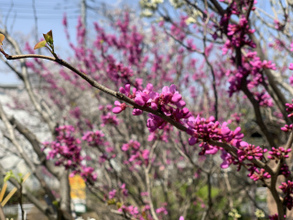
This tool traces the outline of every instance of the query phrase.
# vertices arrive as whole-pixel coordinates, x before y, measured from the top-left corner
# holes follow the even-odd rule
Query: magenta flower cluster
[[[255,30],[251,29],[244,11],[249,10],[251,2],[243,0],[244,1],[231,2],[229,9],[223,14],[214,34],[213,37],[215,39],[219,36],[218,32],[221,32],[220,37],[225,33],[228,37],[222,49],[224,55],[229,52],[231,61],[237,68],[233,70],[227,70],[226,75],[229,77],[228,82],[230,83],[228,91],[230,96],[237,92],[241,91],[244,84],[246,84],[248,88],[253,94],[255,99],[259,104],[260,106],[271,107],[273,104],[271,97],[264,91],[255,91],[251,90],[259,85],[263,85],[266,79],[263,75],[262,71],[265,69],[269,69],[276,70],[275,65],[270,61],[262,60],[257,56],[257,52],[251,52],[250,48],[255,48],[256,44],[252,41],[251,36]],[[237,48],[245,49],[245,53],[241,55],[241,60],[237,60],[234,54]],[[236,15],[239,19],[237,23],[230,23],[230,17]],[[253,6],[250,10],[254,10]]]
[[[118,211],[122,213],[126,213],[133,217],[131,218],[142,220],[146,218],[143,216],[147,216],[147,220],[148,219],[152,220],[153,219],[150,213],[147,213],[145,212],[149,210],[149,206],[147,205],[141,208],[141,211],[138,207],[131,205],[128,206],[123,204],[118,210]]]
[[[146,167],[149,163],[149,150],[145,149],[141,149],[141,146],[139,142],[137,141],[131,140],[127,143],[122,145],[121,150],[127,153],[126,155],[128,159],[129,160],[125,161],[126,164],[131,163],[135,166],[136,165],[141,166],[143,163]]]
[[[269,216],[269,220],[279,220],[279,215],[278,214],[274,214],[274,215]],[[284,219],[286,219],[286,215],[284,215]]]
[[[187,123],[189,126],[189,132],[192,136],[189,140],[189,144],[192,145],[197,143],[201,141],[200,146],[202,150],[200,154],[214,154],[218,152],[218,150],[222,150],[221,158],[223,159],[223,163],[221,165],[222,168],[226,168],[232,164],[238,164],[240,170],[240,168],[242,163],[246,160],[252,161],[254,159],[262,160],[264,154],[267,150],[257,146],[249,144],[242,140],[244,135],[240,132],[242,130],[238,126],[233,132],[229,129],[225,121],[220,127],[220,123],[214,120],[214,117],[211,117],[207,120],[198,116],[196,119],[192,118]],[[235,147],[237,150],[237,158],[234,158],[228,153],[220,147],[211,145],[207,142],[211,140],[228,143]],[[258,172],[257,168],[250,163],[251,169],[251,176],[254,172]],[[269,177],[266,173],[264,177]],[[257,180],[260,178],[252,178]]]
[[[163,203],[161,207],[156,209],[156,213],[166,215],[168,214],[168,212],[166,208],[167,207],[167,203]]]
[[[101,154],[99,157],[99,164],[103,164],[106,161],[116,157],[116,154],[113,147],[108,143],[110,142],[105,141],[104,136],[105,136],[103,132],[98,130],[96,131],[88,131],[83,135],[82,140],[84,140],[89,146],[93,147],[97,147],[101,153]]]
[[[269,179],[271,178],[271,175],[267,172],[263,168],[259,169],[254,166],[253,166],[249,168],[250,173],[248,175],[252,180],[256,181],[260,180]]]
[[[170,87],[164,86],[161,93],[153,92],[153,85],[149,83],[144,90],[141,91],[134,88],[131,93],[130,89],[130,85],[126,83],[125,87],[121,87],[119,91],[123,94],[132,99],[140,106],[146,106],[159,111],[170,117],[176,121],[180,121],[182,119],[187,118],[191,115],[189,111],[185,106],[186,105],[182,98],[181,94],[176,90],[176,85],[171,85]],[[147,126],[151,132],[155,131],[157,128],[161,129],[167,124],[164,120],[157,116],[153,114],[149,114],[149,118],[147,121]],[[112,111],[117,114],[121,112],[127,108],[126,104],[115,101],[115,106]],[[132,115],[138,115],[142,114],[142,111],[138,109],[133,109]]]
[[[290,157],[289,156],[288,154],[291,152],[291,149],[286,149],[282,147],[276,148],[272,147],[272,149],[273,150],[269,151],[269,155],[267,157],[272,160],[275,160],[277,162],[280,160]]]
[[[229,24],[227,30],[227,35],[231,37],[230,38],[229,43],[233,45],[235,47],[242,47],[243,45],[247,45],[253,48],[257,47],[256,46],[254,42],[247,36],[255,32],[255,30],[250,29],[248,22],[248,21],[245,16],[243,16],[239,19],[239,23],[237,24]]]
[[[222,123],[222,127],[218,121],[215,121],[215,119],[212,115],[209,119],[201,118],[198,114],[197,118],[191,117],[186,121],[186,123],[188,127],[188,132],[191,136],[191,138],[189,138],[189,145],[193,145],[197,143],[202,139],[205,143],[209,140],[219,141],[220,140],[224,142],[229,143],[236,147],[239,147],[241,142],[242,142],[243,134],[239,131],[241,131],[241,127],[237,127],[234,131],[231,131],[228,127],[226,122]]]
[[[226,47],[233,48],[231,47],[239,48],[244,46],[247,45],[253,48],[257,47],[256,46],[255,43],[251,40],[249,34],[251,34],[255,32],[255,30],[250,29],[248,20],[247,19],[244,15],[241,15],[239,19],[238,24],[229,24],[229,23],[231,16],[236,15],[242,14],[242,13],[239,9],[247,10],[248,8],[248,2],[242,1],[238,2],[240,3],[234,2],[232,2],[229,9],[223,14],[219,23],[219,26],[216,26],[217,30],[214,34],[213,33],[213,38],[216,39],[218,35],[217,31],[220,31],[222,36],[222,33],[226,33],[229,38],[226,42]]]
[[[81,149],[80,145],[81,141],[73,136],[72,134],[75,130],[74,126],[61,126],[55,129],[58,134],[55,141],[51,142],[44,142],[43,144],[45,148],[49,148],[51,149],[48,153],[47,158],[48,160],[52,159],[56,159],[55,164],[57,166],[63,165],[66,169],[73,168],[73,169],[77,168],[83,159],[81,155]]]
[[[287,124],[283,127],[281,127],[281,130],[285,132],[287,132],[292,131],[293,127],[293,124],[287,125]]]
[[[82,139],[88,143],[90,147],[91,146],[93,147],[95,146],[99,146],[103,144],[104,144],[104,136],[105,136],[101,131],[97,130],[98,131],[88,131],[83,135]]]
[[[289,118],[293,116],[293,103],[285,103],[287,104],[285,104],[287,108],[286,107],[286,111],[289,113],[288,116]],[[286,124],[285,126],[281,128],[282,131],[287,132],[292,131],[293,125],[293,124],[288,125]],[[292,101],[293,102],[293,98]]]
[[[288,180],[287,182],[283,182],[279,187],[285,195],[283,199],[284,199],[283,204],[285,204],[288,209],[291,210],[293,206],[293,196],[292,198],[293,192],[293,181]]]
[[[228,80],[230,84],[228,90],[230,97],[236,92],[241,91],[241,83],[245,78],[247,81],[247,86],[251,91],[258,102],[260,106],[269,107],[274,106],[271,97],[264,91],[266,90],[260,91],[253,91],[252,89],[264,83],[264,79],[262,72],[265,68],[266,69],[276,70],[275,64],[270,61],[262,60],[258,57],[256,52],[248,52],[242,56],[242,65],[237,68],[238,69],[232,70],[228,70],[226,74],[229,78]]]
[[[53,159],[56,166],[63,166],[67,169],[72,171],[71,175],[80,174],[83,178],[91,183],[97,179],[97,176],[93,167],[87,166],[85,165],[87,160],[91,160],[88,156],[84,158],[81,154],[82,147],[81,146],[81,140],[75,137],[74,132],[75,134],[75,128],[70,125],[60,126],[60,127],[56,128],[56,140],[51,142],[43,142],[44,150],[48,150],[47,159]],[[93,132],[86,132],[82,138],[85,141],[91,146],[100,145],[104,143],[103,139],[104,135],[103,133],[99,131]]]
[[[266,153],[267,151],[267,149],[264,149],[258,146],[252,145],[245,142],[241,142],[240,146],[238,149],[238,156],[239,162],[241,162],[245,160],[245,159],[250,160],[256,159],[261,160],[263,159],[265,151]]]
[[[126,184],[124,183],[119,186],[118,190],[114,189],[110,191],[109,192],[107,196],[105,196],[105,202],[108,202],[108,204],[115,204],[118,206],[118,210],[116,211],[126,214],[132,218],[143,220],[143,219],[147,219],[152,220],[153,218],[149,212],[150,208],[147,201],[143,206],[139,207],[141,208],[131,205],[127,205],[127,203],[125,202],[128,197],[128,191],[126,188]]]
[[[284,177],[289,177],[291,173],[291,172],[287,164],[286,163],[282,164],[282,165],[280,169],[280,174],[286,176]]]
[[[288,116],[288,117],[292,117],[293,115],[293,103],[285,103],[287,104],[285,104],[287,108],[286,107],[286,111],[290,113]],[[293,102],[293,98],[292,101]]]
[[[100,107],[99,105],[99,109],[102,113],[101,118],[102,123],[101,126],[103,127],[107,125],[117,126],[119,123],[119,121],[116,115],[111,114],[111,112],[110,112],[112,109],[112,105],[107,105],[105,106],[101,105]]]
[[[128,197],[128,190],[126,188],[126,184],[124,183],[120,186],[119,191],[119,195],[123,196],[124,197]],[[115,189],[114,189],[110,191],[108,197],[110,199],[112,199],[118,196],[117,194],[117,190]]]

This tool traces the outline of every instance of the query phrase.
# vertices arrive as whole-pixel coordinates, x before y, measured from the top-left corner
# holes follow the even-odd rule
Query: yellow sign
[[[69,182],[71,190],[70,193],[71,199],[80,199],[85,200],[86,198],[86,186],[85,182],[80,175],[76,175],[72,177],[69,177]]]

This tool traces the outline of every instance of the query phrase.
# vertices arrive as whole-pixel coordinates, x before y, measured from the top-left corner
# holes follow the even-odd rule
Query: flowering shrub
[[[260,12],[256,1],[250,0],[231,1],[227,0],[210,0],[207,5],[188,1],[170,1],[171,5],[180,11],[178,18],[164,9],[164,1],[149,1],[141,0],[142,15],[149,17],[153,22],[145,31],[141,27],[143,23],[128,11],[112,15],[107,29],[97,22],[93,26],[95,36],[87,42],[85,25],[78,19],[76,44],[71,41],[66,16],[63,21],[69,45],[75,54],[69,60],[70,64],[61,59],[55,51],[52,30],[43,35],[45,39],[36,44],[35,49],[46,47],[53,56],[49,57],[35,54],[12,56],[0,49],[7,59],[36,58],[33,62],[26,61],[22,64],[44,82],[39,93],[47,99],[48,104],[56,115],[50,114],[49,108],[35,107],[48,127],[54,139],[43,143],[47,159],[53,161],[55,165],[71,172],[71,176],[79,173],[87,182],[92,193],[113,212],[125,219],[178,219],[205,218],[212,219],[229,217],[240,218],[241,204],[232,203],[240,197],[249,204],[248,196],[243,196],[241,185],[245,182],[251,184],[259,183],[270,191],[276,206],[275,213],[264,210],[264,217],[271,219],[284,219],[290,215],[293,198],[290,165],[289,160],[293,140],[292,127],[293,104],[288,102],[287,98],[292,98],[292,60],[283,57],[283,61],[272,53],[276,51],[292,55],[292,42],[288,43],[282,38],[288,38],[288,13],[284,10],[284,22],[277,18],[269,22],[256,18]],[[264,37],[258,29],[258,22],[262,22],[274,33],[272,42],[260,42]],[[59,70],[52,70],[38,58],[48,59],[64,67]],[[254,128],[264,140],[262,144],[257,143],[250,137]],[[229,178],[227,168],[237,176],[236,180]],[[30,54],[35,52],[27,43],[26,49]],[[254,205],[258,198],[252,198]],[[230,210],[223,214],[223,208]],[[28,110],[31,105],[24,105]],[[226,170],[220,172],[218,167]],[[93,91],[92,87],[101,91]],[[29,94],[33,93],[27,88]],[[55,124],[62,121],[61,125]]]

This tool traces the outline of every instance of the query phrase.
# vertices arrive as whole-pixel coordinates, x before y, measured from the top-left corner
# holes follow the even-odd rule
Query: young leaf
[[[56,200],[55,200],[51,203],[55,206],[58,207],[59,206],[59,202]]]
[[[0,45],[3,45],[2,41],[3,42],[5,38],[6,37],[2,34],[0,34]]]
[[[4,182],[8,181],[10,178],[14,176],[12,171],[8,171],[7,173],[6,171],[6,174],[4,178]]]
[[[53,44],[53,39],[52,30],[50,30],[47,34],[43,34],[43,35],[45,39],[48,44]]]
[[[11,177],[11,175],[7,174],[4,178],[4,182],[8,181]]]
[[[35,46],[34,48],[35,50],[41,48],[45,46],[47,42],[45,41],[47,40],[45,40],[38,42]]]

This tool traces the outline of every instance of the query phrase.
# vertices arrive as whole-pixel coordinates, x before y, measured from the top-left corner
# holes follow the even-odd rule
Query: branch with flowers
[[[127,66],[120,63],[116,64],[113,57],[107,55],[106,51],[109,46],[125,47],[131,51],[128,61],[140,71],[140,63],[132,55],[140,52],[139,48],[140,36],[136,33],[132,32],[133,44],[124,45],[112,35],[107,36],[99,25],[94,26],[101,33],[95,45],[101,50],[101,57],[109,64],[107,68],[110,77],[117,78],[122,81],[112,81],[119,86],[119,91],[112,89],[110,85],[104,86],[96,76],[92,78],[91,68],[97,70],[102,66],[92,66],[88,60],[84,60],[84,65],[76,66],[59,58],[54,49],[53,35],[51,31],[44,35],[44,39],[35,45],[35,50],[45,46],[53,56],[48,56],[33,54],[9,55],[2,47],[0,51],[7,60],[24,60],[29,58],[52,61],[73,72],[88,83],[92,87],[115,98],[114,106],[100,107],[102,111],[109,112],[103,116],[103,120],[107,123],[115,124],[116,131],[124,137],[130,134],[125,135],[116,126],[118,122],[114,116],[108,114],[111,109],[115,115],[123,114],[131,108],[133,117],[145,117],[144,111],[148,113],[146,120],[146,127],[150,133],[161,131],[161,137],[166,130],[174,128],[188,136],[189,150],[184,142],[178,147],[178,140],[174,141],[176,151],[195,167],[194,163],[188,152],[195,144],[200,150],[199,155],[206,156],[219,153],[222,160],[220,167],[224,169],[235,165],[239,172],[243,166],[248,172],[248,177],[254,181],[259,182],[271,192],[277,206],[278,213],[269,217],[271,219],[285,219],[288,210],[293,208],[291,173],[286,160],[290,155],[293,139],[291,113],[293,109],[292,104],[288,103],[279,86],[275,85],[275,66],[271,61],[267,61],[250,23],[250,16],[255,10],[255,1],[245,0],[241,1],[209,1],[209,6],[205,0],[204,11],[190,1],[180,4],[173,1],[174,7],[183,7],[186,12],[191,14],[190,7],[197,11],[201,19],[183,16],[177,24],[169,15],[163,15],[159,7],[162,2],[157,1],[152,5],[145,3],[144,7],[159,13],[165,20],[160,20],[160,25],[170,22],[171,27],[169,35],[187,50],[193,52],[197,51],[191,39],[187,39],[188,22],[192,21],[202,25],[204,34],[203,39],[204,45],[203,52],[204,58],[211,70],[213,81],[214,107],[216,118],[212,116],[205,118],[186,107],[186,100],[178,87],[173,84],[169,86],[163,86],[160,93],[157,85],[149,82],[144,88],[138,80],[134,81],[130,80],[132,73]],[[92,167],[84,165],[85,158],[81,154],[83,142],[93,147],[102,155],[100,159],[103,169],[112,174],[104,177],[111,183],[111,175],[115,176],[119,189],[110,191],[107,199],[109,205],[116,205],[119,213],[127,219],[131,216],[138,218],[142,216],[151,219],[160,219],[162,214],[168,215],[168,207],[164,204],[156,210],[152,195],[153,190],[149,175],[155,158],[156,142],[149,149],[142,149],[139,142],[130,140],[120,148],[128,159],[123,162],[134,171],[138,165],[144,169],[144,176],[138,175],[134,177],[141,183],[145,183],[147,205],[140,212],[137,207],[123,203],[128,194],[124,184],[119,184],[126,179],[118,173],[118,168],[112,162],[117,156],[111,145],[103,140],[105,135],[99,131],[91,131],[84,134],[81,140],[73,136],[77,129],[71,126],[66,125],[57,127],[54,141],[44,143],[44,150],[48,150],[47,159],[55,160],[55,166],[62,166],[76,174],[80,174],[88,183],[94,187],[97,178]],[[223,54],[228,56],[233,67],[224,73],[228,78],[228,89],[229,97],[242,92],[253,107],[256,122],[267,141],[268,147],[251,144],[246,141],[239,125],[230,130],[227,122],[218,122],[218,110],[217,83],[220,71],[212,66],[209,60],[212,47],[207,45],[208,40],[206,35],[209,30],[212,34],[213,39],[223,38]],[[288,134],[287,142],[284,146],[276,147],[278,142],[273,137],[263,115],[262,108],[268,108],[273,106],[273,101],[278,108],[281,116],[286,123],[282,130]],[[154,55],[156,62],[153,66],[153,70],[164,73],[160,65],[162,58],[154,49]],[[178,68],[176,80],[181,78],[183,61],[183,55],[177,58],[176,68]],[[128,22],[118,21],[118,26],[123,33],[122,38],[126,36]],[[209,187],[209,203],[204,216],[209,214],[212,206],[211,187]],[[82,48],[74,48],[78,57],[82,59],[82,52],[87,51]],[[278,187],[277,183],[279,176],[283,176],[287,179]],[[200,167],[201,172],[209,177],[210,173],[204,168]],[[217,12],[219,23],[211,12]],[[184,54],[184,49],[179,49],[179,55]],[[139,205],[139,201],[133,196],[133,200]],[[4,39],[4,35],[0,35],[1,43]],[[89,49],[89,57],[94,56]],[[6,120],[3,112],[1,119]],[[279,24],[277,30],[283,30]],[[31,68],[35,68],[32,64],[28,63]],[[171,54],[167,60],[172,60]],[[219,69],[224,69],[224,63]],[[63,72],[63,76],[70,78]],[[283,192],[278,192],[277,187]],[[289,69],[293,69],[291,63]],[[105,150],[100,146],[106,146]],[[156,35],[153,28],[153,35]]]

